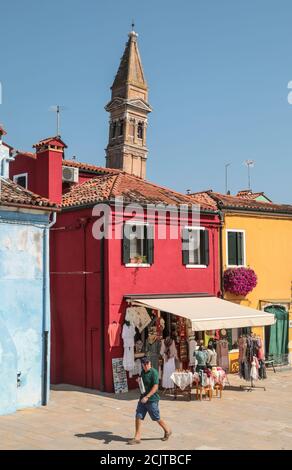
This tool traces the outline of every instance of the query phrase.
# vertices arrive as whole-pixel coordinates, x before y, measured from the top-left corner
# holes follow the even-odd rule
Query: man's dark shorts
[[[153,421],[159,421],[160,419],[159,405],[159,401],[155,401],[144,403],[146,404],[143,403],[139,400],[136,411],[136,418],[143,420],[148,412],[150,416]]]

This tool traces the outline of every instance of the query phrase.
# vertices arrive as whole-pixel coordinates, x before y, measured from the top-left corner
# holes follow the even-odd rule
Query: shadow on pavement
[[[79,392],[97,396],[119,400],[124,401],[136,400],[139,398],[139,394],[138,389],[128,391],[129,392],[117,394],[113,393],[101,392],[97,390],[72,385],[68,384],[60,384],[56,385],[50,385],[51,390],[56,391]]]
[[[125,438],[121,436],[113,434],[113,433],[106,431],[102,431],[98,432],[94,432],[82,434],[75,434],[76,437],[83,438],[90,438],[104,441],[104,444],[108,444],[113,441],[128,442],[130,438]]]
[[[121,436],[110,433],[112,432],[105,431],[101,431],[99,432],[95,432],[80,434],[75,434],[76,437],[83,438],[90,438],[104,441],[104,444],[108,444],[112,442],[113,441],[123,442],[127,443],[131,438],[125,438]],[[161,441],[161,438],[142,438],[141,441],[154,441],[156,440]]]

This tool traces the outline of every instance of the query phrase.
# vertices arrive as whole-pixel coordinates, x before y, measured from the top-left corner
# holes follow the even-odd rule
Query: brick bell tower
[[[144,178],[146,177],[146,167],[147,153],[146,140],[147,118],[148,113],[152,110],[148,102],[148,87],[145,78],[138,48],[137,39],[138,35],[135,31],[131,31],[120,64],[119,68],[111,88],[112,93],[110,102],[106,105],[105,109],[110,113],[109,138],[108,145],[106,149],[106,167],[120,169],[131,174]]]

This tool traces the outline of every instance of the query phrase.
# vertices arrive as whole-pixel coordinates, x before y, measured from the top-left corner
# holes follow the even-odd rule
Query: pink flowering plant
[[[231,268],[227,269],[224,273],[224,285],[225,291],[238,295],[245,296],[255,288],[257,284],[257,277],[253,269],[242,267],[237,268]]]

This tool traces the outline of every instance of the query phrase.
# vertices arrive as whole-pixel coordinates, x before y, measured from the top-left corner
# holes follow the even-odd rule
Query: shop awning
[[[261,326],[275,324],[274,315],[263,311],[243,306],[215,297],[207,297],[193,297],[149,298],[131,298],[131,302],[137,305],[141,305],[166,312],[186,318],[192,321],[192,331],[199,331],[229,328],[233,328]]]

